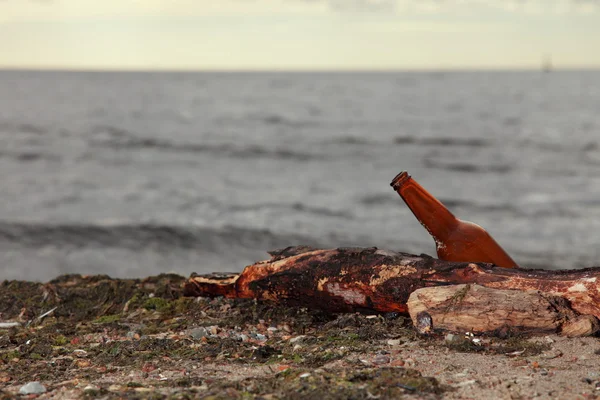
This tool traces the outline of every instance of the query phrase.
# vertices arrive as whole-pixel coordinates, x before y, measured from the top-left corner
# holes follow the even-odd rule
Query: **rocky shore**
[[[467,332],[452,334],[437,332],[427,336],[418,336],[408,319],[395,313],[377,315],[366,313],[338,314],[258,301],[183,297],[181,288],[186,278],[175,275],[163,275],[137,280],[114,279],[104,276],[68,275],[46,283],[7,281],[0,284],[0,398],[24,397],[62,399],[84,398],[253,399],[389,399],[408,398],[431,399],[545,399],[600,399],[600,342],[597,338],[531,337],[502,332],[493,337],[477,337]]]

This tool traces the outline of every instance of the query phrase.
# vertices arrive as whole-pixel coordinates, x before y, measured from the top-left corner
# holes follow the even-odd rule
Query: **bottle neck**
[[[443,241],[455,230],[460,221],[439,201],[414,180],[407,172],[402,172],[393,180],[391,186],[396,190],[419,221],[436,240]]]

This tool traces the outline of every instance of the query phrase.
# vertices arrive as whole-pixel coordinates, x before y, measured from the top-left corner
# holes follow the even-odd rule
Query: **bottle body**
[[[415,216],[435,240],[438,257],[443,260],[462,262],[483,262],[492,263],[503,268],[515,268],[519,266],[512,259],[489,234],[485,229],[471,222],[459,220],[440,202],[409,176],[406,172],[402,172],[393,180],[391,185],[403,199]]]

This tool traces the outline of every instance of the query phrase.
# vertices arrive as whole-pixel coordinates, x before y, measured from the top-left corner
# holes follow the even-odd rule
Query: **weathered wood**
[[[573,311],[564,298],[544,294],[537,291],[505,290],[488,288],[475,283],[418,289],[411,294],[407,302],[410,315],[416,327],[420,319],[419,314],[426,313],[431,317],[433,328],[454,331],[467,331],[475,333],[488,333],[508,328],[513,332],[544,333],[560,332],[569,336],[589,336],[598,330],[595,317],[583,318]]]
[[[421,288],[471,283],[494,289],[524,291],[539,291],[545,296],[558,296],[567,300],[570,308],[578,313],[600,317],[600,268],[556,271],[500,268],[490,264],[461,262],[447,262],[424,255],[419,256],[371,248],[346,248],[319,250],[306,247],[292,247],[270,253],[273,258],[246,267],[241,274],[215,278],[210,276],[192,276],[185,286],[185,294],[199,296],[223,295],[229,297],[266,299],[336,311],[349,311],[367,309],[382,312],[408,312],[407,302],[411,293]]]

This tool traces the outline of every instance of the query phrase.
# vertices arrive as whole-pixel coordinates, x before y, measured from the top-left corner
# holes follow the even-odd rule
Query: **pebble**
[[[293,350],[294,352],[298,350],[302,349],[302,346],[298,344],[296,344],[293,348]]]
[[[19,327],[22,325],[18,322],[0,322],[0,329],[8,329],[14,327]]]
[[[377,355],[373,360],[373,363],[377,365],[386,364],[388,364],[390,361],[390,357],[386,355],[380,354],[381,355]]]
[[[399,339],[391,339],[387,341],[387,344],[391,346],[399,346],[401,344],[401,340]]]
[[[266,341],[267,339],[268,338],[264,335],[260,334],[256,334],[256,339],[260,341]]]
[[[417,314],[416,319],[416,327],[418,332],[423,335],[429,335],[433,330],[433,322],[431,316],[426,312],[422,311]]]
[[[272,332],[276,332],[279,330],[275,327],[270,327],[266,329],[268,330],[266,331]]]
[[[22,386],[19,390],[19,394],[25,394],[23,395],[34,394],[38,394],[45,393],[46,389],[40,382],[34,381],[35,382],[30,382]]]
[[[455,385],[461,387],[473,385],[477,383],[477,380],[473,379],[474,380],[469,380],[461,382]]]
[[[453,342],[458,339],[458,336],[454,334],[450,333],[445,336],[445,341],[449,343]]]
[[[88,391],[98,391],[101,389],[97,386],[93,385],[90,385],[86,386],[83,390],[85,391],[83,392]]]
[[[600,378],[600,374],[597,372],[590,372],[587,377],[590,379],[594,380],[598,380]]]
[[[293,344],[304,339],[307,336],[303,335],[300,335],[290,339],[289,341],[292,345]]]
[[[76,357],[80,358],[84,358],[87,357],[87,352],[85,350],[81,349],[75,349],[74,351],[73,349],[73,353]]]
[[[204,337],[208,336],[208,332],[207,332],[206,328],[202,327],[200,328],[196,328],[191,330],[190,332],[190,336],[195,339],[200,339]]]
[[[127,338],[132,339],[139,340],[140,338],[140,334],[138,332],[134,331],[128,331],[126,335]]]
[[[310,377],[311,375],[311,374],[307,372],[302,374],[298,377],[302,379]]]

